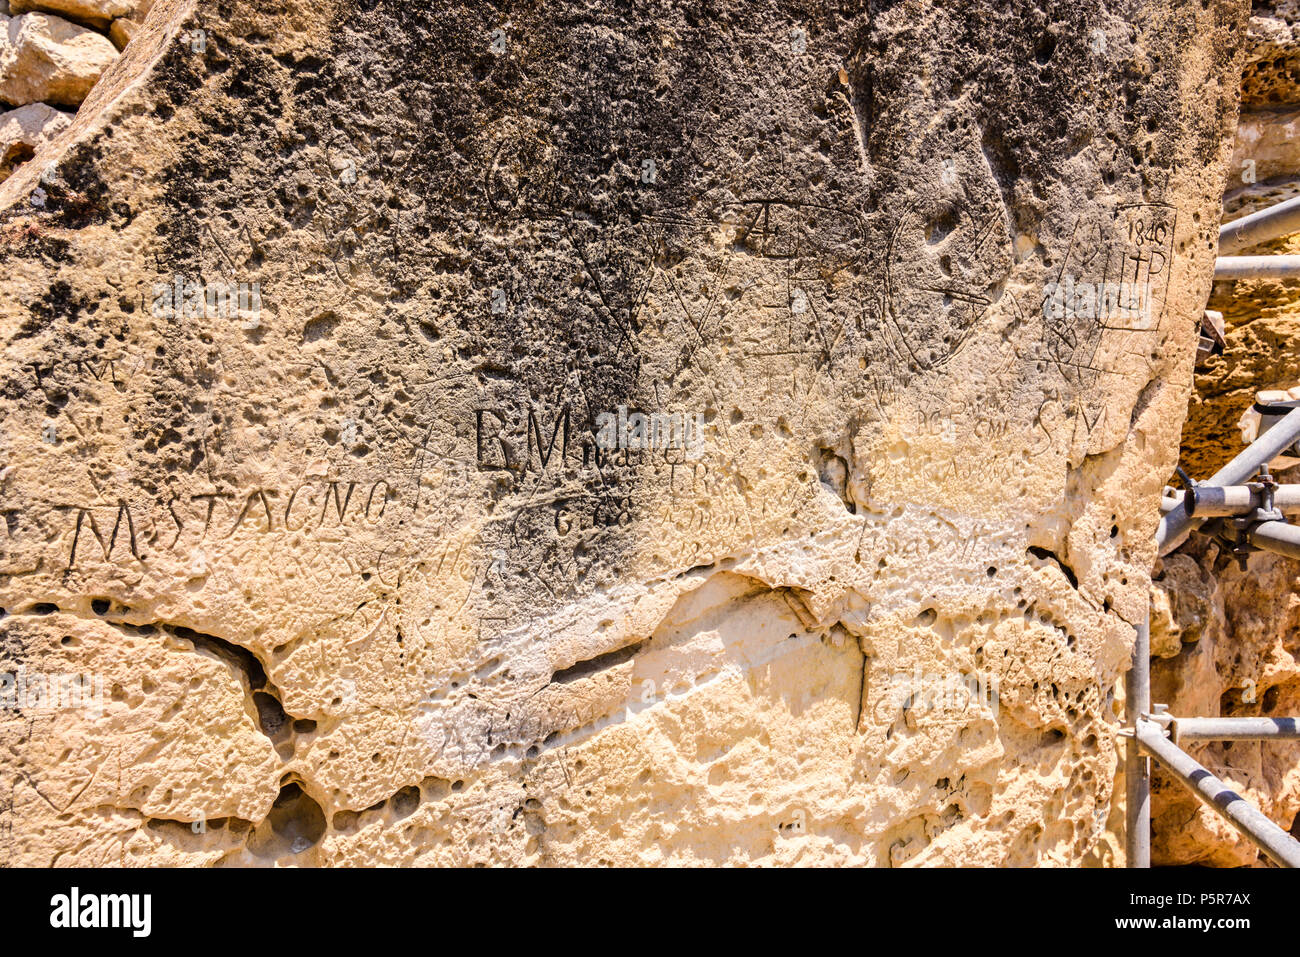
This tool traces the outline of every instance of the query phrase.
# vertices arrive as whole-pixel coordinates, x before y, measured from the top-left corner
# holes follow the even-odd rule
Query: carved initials
[[[106,545],[95,520],[93,512],[89,507],[73,506],[58,506],[62,509],[75,508],[78,513],[69,558],[68,570],[75,568],[77,550],[83,526],[88,518],[90,531],[100,546],[104,561],[110,561],[123,520],[125,518],[130,554],[138,560],[142,561],[138,551],[136,535],[129,507],[124,500],[120,500],[112,531]]]

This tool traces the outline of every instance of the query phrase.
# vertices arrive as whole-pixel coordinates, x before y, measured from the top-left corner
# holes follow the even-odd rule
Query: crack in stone
[[[270,680],[263,662],[254,652],[226,639],[168,621],[151,621],[140,623],[123,620],[122,612],[130,613],[130,608],[123,605],[115,618],[106,617],[111,606],[105,599],[91,599],[92,614],[87,614],[80,608],[41,602],[11,613],[17,615],[47,616],[56,613],[86,620],[94,620],[134,637],[148,636],[158,632],[189,641],[196,651],[218,658],[237,674],[252,701],[257,718],[259,731],[270,740],[283,760],[289,759],[281,753],[284,742],[290,737],[295,718],[284,710],[281,692]]]

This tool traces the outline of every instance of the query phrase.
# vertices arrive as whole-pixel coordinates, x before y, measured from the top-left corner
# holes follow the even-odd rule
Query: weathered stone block
[[[620,8],[561,2],[511,8],[403,3],[160,3],[86,107],[49,183],[23,168],[0,187],[3,356],[0,604],[10,613],[5,662],[46,671],[95,671],[120,692],[97,718],[76,712],[48,725],[0,724],[1,756],[62,796],[54,811],[23,789],[8,855],[16,862],[157,862],[1073,864],[1114,860],[1105,833],[1116,759],[1114,690],[1146,600],[1158,493],[1175,460],[1236,110],[1245,2],[1074,3],[1049,14],[1022,3],[743,3]],[[164,721],[193,667],[185,750],[132,751],[139,722]],[[145,761],[151,776],[82,784],[77,768]],[[201,839],[161,822],[238,821]],[[76,763],[53,766],[62,741],[85,742]],[[57,851],[41,835],[55,811],[64,815]],[[192,772],[203,754],[221,794]],[[117,633],[133,654],[108,654]]]

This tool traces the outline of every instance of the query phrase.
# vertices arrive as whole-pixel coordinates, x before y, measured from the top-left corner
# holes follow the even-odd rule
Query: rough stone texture
[[[6,860],[15,863],[648,863],[1113,864],[1116,688],[1147,593],[1157,495],[1176,453],[1235,115],[1244,2],[1073,3],[1053,13],[989,2],[874,4],[864,10],[768,2],[624,10],[562,2],[493,11],[483,5],[160,3],[66,134],[0,186],[4,550],[0,562],[6,662],[30,672],[102,675],[104,710],[17,711],[0,725]],[[1053,318],[1040,305],[1048,281],[1100,282],[1134,266],[1155,291],[1151,317]],[[619,408],[703,417],[703,450],[599,451],[597,416]],[[232,315],[166,314],[159,289],[187,281],[258,284],[261,305]],[[976,679],[998,697],[934,700],[934,682]]]
[[[115,46],[120,50],[124,49],[139,27],[139,22],[129,19],[117,19],[111,24],[109,35]]]
[[[1297,173],[1297,157],[1300,153],[1295,140],[1300,131],[1300,110],[1247,113],[1240,117],[1231,169],[1235,175],[1253,174],[1258,181]]]
[[[136,0],[10,0],[10,7],[14,14],[32,11],[54,14],[66,19],[90,25],[102,30],[107,29],[111,20],[133,14],[137,5]]]
[[[1293,0],[1257,1],[1250,22],[1242,85],[1241,108],[1246,111],[1267,109],[1300,104],[1300,4]]]
[[[36,148],[69,126],[72,121],[67,114],[41,103],[35,103],[0,113],[0,181],[12,172],[14,167],[34,155]]]
[[[57,17],[36,13],[0,19],[0,100],[15,105],[24,105],[38,101],[74,107],[81,103],[107,67],[117,58],[117,50],[109,40],[100,34]]]

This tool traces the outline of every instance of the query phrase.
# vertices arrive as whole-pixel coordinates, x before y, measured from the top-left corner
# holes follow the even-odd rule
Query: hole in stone
[[[261,858],[275,858],[302,853],[318,843],[326,828],[325,816],[317,802],[304,792],[296,782],[283,787],[266,819],[257,825],[248,845],[251,852]]]
[[[933,245],[940,243],[955,230],[960,220],[960,214],[955,207],[946,206],[938,211],[927,224],[925,231],[925,239],[928,244]]]
[[[258,712],[259,724],[263,733],[274,740],[278,740],[284,736],[287,730],[288,718],[278,700],[271,695],[261,691],[256,691],[253,697]]]
[[[399,819],[407,817],[418,808],[420,801],[420,792],[418,786],[408,786],[401,789],[394,794],[390,802],[395,815]]]
[[[1035,54],[1036,61],[1041,65],[1047,64],[1051,59],[1054,54],[1057,42],[1056,37],[1049,33],[1045,35],[1038,45]]]

